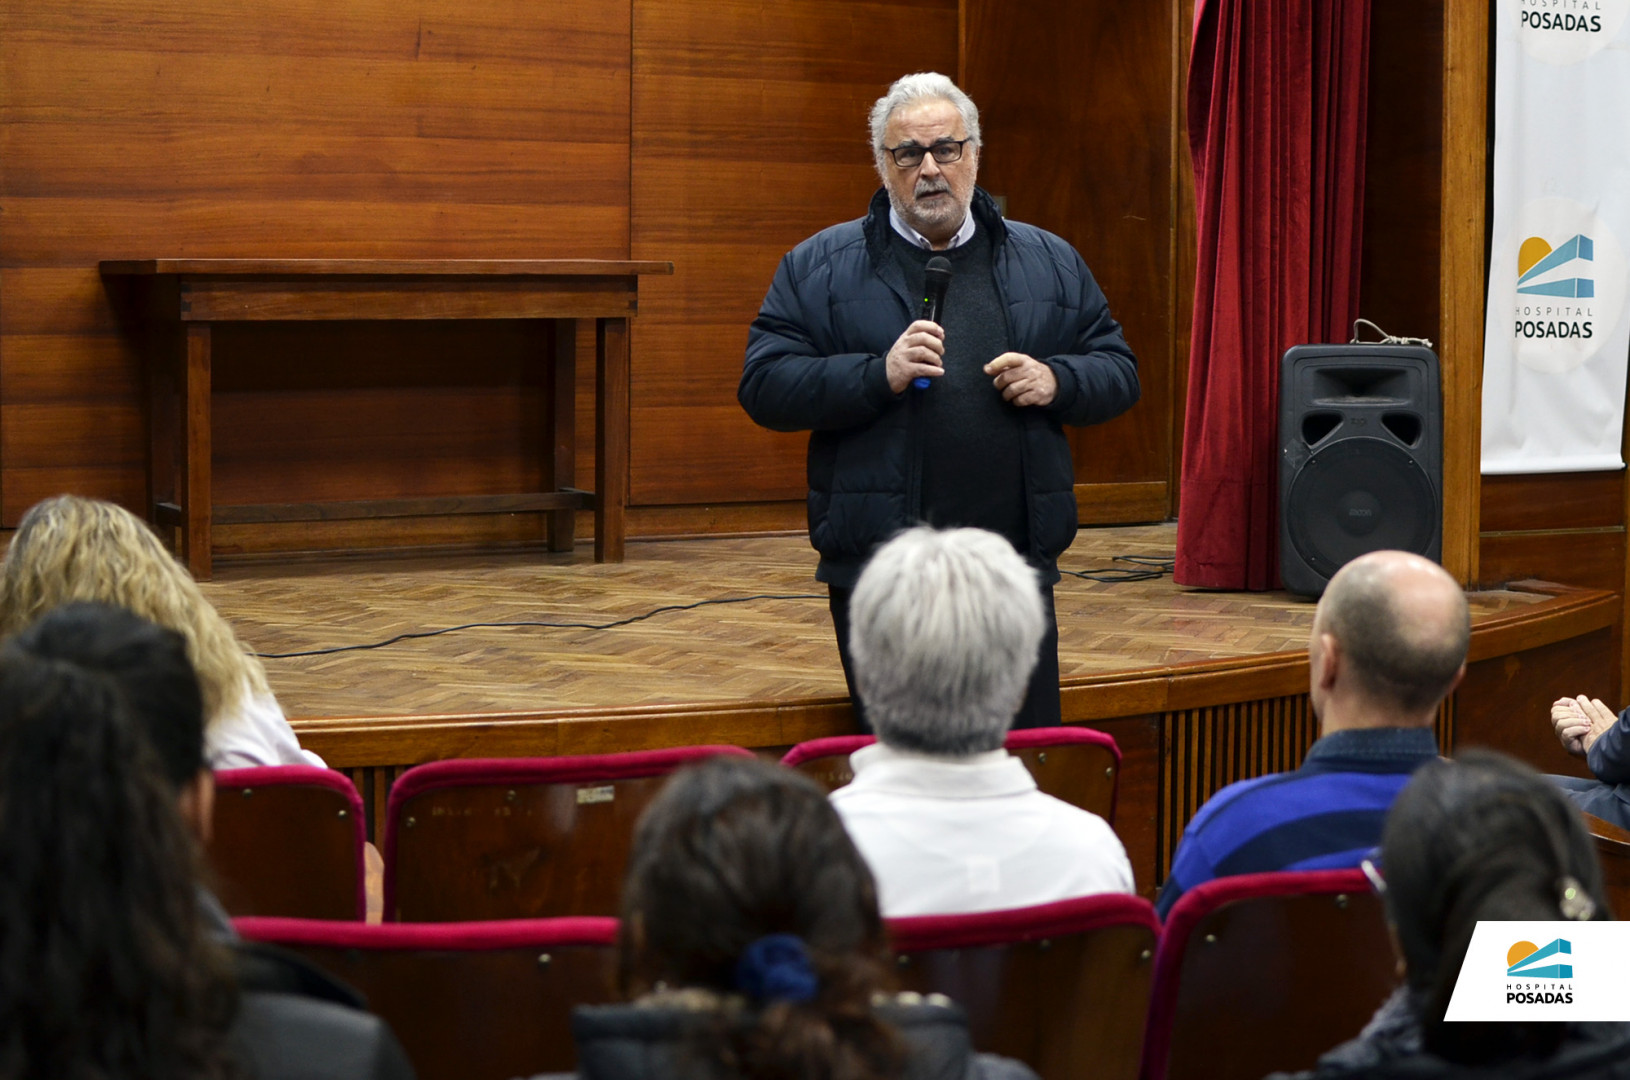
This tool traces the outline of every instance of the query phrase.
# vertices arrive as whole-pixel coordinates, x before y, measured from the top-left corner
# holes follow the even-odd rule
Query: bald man
[[[1355,559],[1333,576],[1315,612],[1309,644],[1310,698],[1321,732],[1298,770],[1237,782],[1219,791],[1199,811],[1188,826],[1157,904],[1163,916],[1186,890],[1216,877],[1249,873],[1354,867],[1379,843],[1386,812],[1415,769],[1438,754],[1432,728],[1439,704],[1463,678],[1469,637],[1469,611],[1463,590],[1440,566],[1415,554],[1380,550]]]

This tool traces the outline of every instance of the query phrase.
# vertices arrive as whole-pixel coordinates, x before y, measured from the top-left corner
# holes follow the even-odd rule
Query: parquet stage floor
[[[253,649],[270,655],[366,644],[390,637],[477,622],[539,621],[601,624],[700,601],[763,595],[781,597],[671,611],[610,629],[522,627],[468,629],[374,649],[265,660],[273,689],[291,718],[482,714],[580,708],[841,697],[845,691],[823,588],[813,580],[815,556],[802,536],[631,542],[624,564],[595,564],[586,546],[573,552],[328,560],[304,563],[219,565],[205,592]],[[1306,643],[1314,605],[1283,593],[1220,593],[1185,589],[1169,579],[1107,583],[1066,576],[1056,589],[1062,678],[1072,678],[1301,649]],[[1065,572],[1130,567],[1116,556],[1172,557],[1175,525],[1084,529],[1060,565]],[[1520,593],[1474,593],[1474,618],[1543,599]]]

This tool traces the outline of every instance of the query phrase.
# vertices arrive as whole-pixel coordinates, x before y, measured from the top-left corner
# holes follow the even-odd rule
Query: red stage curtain
[[[1268,589],[1278,585],[1277,428],[1279,357],[1295,344],[1347,341],[1358,304],[1366,117],[1369,0],[1197,0],[1188,89],[1188,126],[1196,182],[1198,255],[1184,440],[1175,580],[1182,584],[1223,589]]]

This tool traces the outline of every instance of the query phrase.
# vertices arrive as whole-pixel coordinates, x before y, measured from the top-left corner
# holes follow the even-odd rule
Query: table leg
[[[209,323],[188,323],[185,328],[181,410],[184,433],[182,472],[177,494],[180,500],[182,539],[182,560],[198,581],[208,580],[212,575],[211,544],[212,505],[211,492],[211,329]]]
[[[629,326],[627,318],[602,318],[597,321],[597,388],[595,536],[595,558],[597,562],[622,562],[624,557],[624,510],[627,496],[629,440]]]
[[[548,434],[552,447],[550,459],[544,462],[545,475],[552,478],[552,490],[557,491],[576,486],[575,448],[577,320],[561,318],[553,320],[553,377],[551,391],[551,415],[546,418]],[[569,509],[547,512],[548,549],[552,551],[571,551],[574,543],[575,513]]]
[[[176,409],[177,380],[176,371],[185,361],[185,346],[181,343],[178,324],[161,323],[149,329],[147,345],[151,362],[145,364],[148,436],[148,519],[167,546],[173,546],[176,522],[161,504],[179,502],[176,484],[178,423]]]

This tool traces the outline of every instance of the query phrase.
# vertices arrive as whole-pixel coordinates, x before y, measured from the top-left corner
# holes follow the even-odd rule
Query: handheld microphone
[[[943,256],[934,256],[927,261],[920,318],[939,324],[946,294],[953,273],[950,261]],[[919,376],[912,381],[913,387],[920,390],[928,387],[931,380],[925,376]]]

